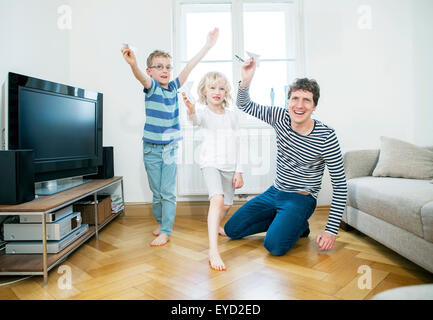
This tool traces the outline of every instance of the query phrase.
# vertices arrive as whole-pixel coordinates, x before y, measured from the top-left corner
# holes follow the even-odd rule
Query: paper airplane
[[[193,81],[187,81],[182,87],[178,89],[179,94],[180,93],[185,92],[187,99],[193,104],[195,104],[196,103],[194,98],[191,93],[191,89],[193,85]]]
[[[254,58],[254,59],[256,62],[257,67],[259,67],[260,61],[260,55],[258,54],[247,51],[246,52],[250,58]]]
[[[122,45],[121,49],[127,48],[125,49],[131,49],[135,54],[138,51],[137,48],[136,48],[131,45],[127,43],[122,43]]]

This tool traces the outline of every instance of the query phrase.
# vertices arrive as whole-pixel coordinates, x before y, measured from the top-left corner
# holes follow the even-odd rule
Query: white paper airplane
[[[260,55],[258,54],[247,51],[246,52],[250,58],[254,58],[254,59],[256,62],[257,67],[259,67],[260,61]]]
[[[193,104],[195,104],[196,103],[194,98],[191,93],[191,89],[193,85],[194,82],[192,81],[188,81],[179,89],[178,90],[179,93],[185,92],[187,99]]]
[[[122,45],[121,49],[127,48],[125,49],[131,49],[135,54],[138,51],[137,48],[136,48],[131,45],[127,43],[122,43]]]

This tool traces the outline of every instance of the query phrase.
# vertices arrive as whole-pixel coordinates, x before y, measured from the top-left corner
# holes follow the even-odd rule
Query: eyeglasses
[[[161,71],[165,68],[168,72],[169,71],[173,70],[173,66],[169,65],[165,66],[161,65],[155,65],[157,66],[152,66],[149,68],[153,68],[159,70],[157,71]]]

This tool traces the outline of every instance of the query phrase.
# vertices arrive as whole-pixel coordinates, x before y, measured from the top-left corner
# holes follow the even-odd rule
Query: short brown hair
[[[317,106],[319,98],[320,98],[320,88],[316,80],[312,79],[304,78],[297,78],[290,86],[290,88],[288,94],[288,99],[290,99],[291,95],[292,92],[300,90],[308,91],[312,93],[313,95],[313,99],[315,106]]]
[[[172,58],[170,54],[166,52],[159,50],[155,50],[148,56],[147,61],[147,67],[150,68],[152,66],[153,60],[155,57],[159,57],[160,56],[165,57],[170,59]]]

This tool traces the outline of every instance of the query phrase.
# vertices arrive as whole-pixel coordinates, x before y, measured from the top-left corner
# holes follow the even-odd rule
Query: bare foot
[[[218,252],[213,253],[209,252],[209,264],[211,268],[212,269],[218,271],[225,271],[226,269],[226,268]]]
[[[152,232],[153,235],[155,236],[159,236],[160,234],[161,225],[157,225],[159,226],[153,231]]]
[[[169,240],[169,235],[164,233],[160,233],[151,243],[150,246],[162,246],[166,244]]]
[[[227,236],[225,232],[223,227],[219,227],[219,232],[218,230],[219,235],[226,237]]]

